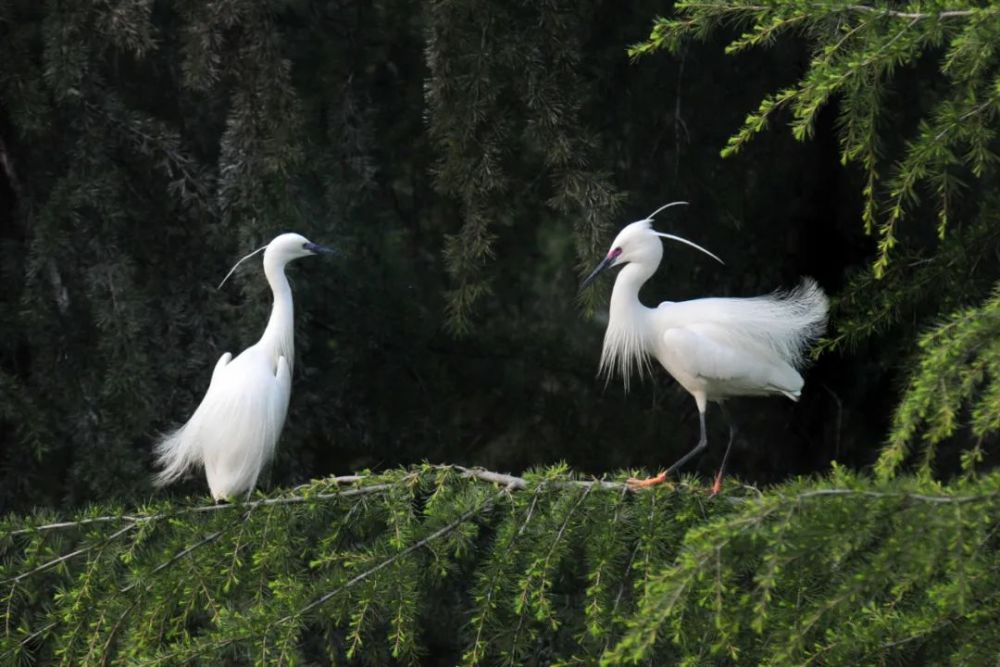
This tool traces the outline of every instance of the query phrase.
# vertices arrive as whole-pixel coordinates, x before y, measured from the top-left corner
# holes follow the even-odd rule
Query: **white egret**
[[[253,489],[261,470],[272,457],[285,420],[291,389],[291,377],[294,361],[292,292],[284,271],[286,263],[299,258],[333,251],[328,248],[312,243],[299,234],[287,233],[278,236],[265,246],[242,258],[227,275],[223,283],[240,263],[263,250],[264,272],[273,293],[273,307],[264,332],[259,341],[246,349],[234,359],[228,351],[217,362],[204,398],[187,423],[161,439],[155,449],[160,470],[154,482],[160,486],[176,481],[189,468],[203,466],[212,497],[216,500],[226,500]]]
[[[630,486],[641,487],[663,483],[667,476],[707,447],[706,416],[708,401],[720,403],[729,397],[779,394],[798,401],[804,382],[799,371],[806,351],[825,329],[828,300],[814,280],[805,277],[795,289],[752,298],[705,298],[679,302],[663,302],[656,308],[645,307],[639,300],[639,289],[656,271],[664,254],[660,236],[690,245],[723,263],[717,256],[688,240],[652,230],[652,217],[665,208],[687,202],[675,202],[660,208],[648,217],[625,226],[614,240],[607,256],[582,283],[583,290],[605,269],[623,265],[615,280],[599,369],[606,379],[616,373],[622,375],[627,391],[631,375],[643,376],[649,369],[649,357],[655,358],[697,402],[701,435],[695,447],[659,475],[645,480],[629,479]],[[712,489],[718,493],[734,435],[731,427],[729,443]]]

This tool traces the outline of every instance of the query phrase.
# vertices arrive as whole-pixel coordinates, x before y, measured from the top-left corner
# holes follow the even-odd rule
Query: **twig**
[[[210,505],[193,507],[180,510],[149,515],[112,515],[89,518],[77,521],[61,522],[12,531],[9,535],[14,536],[46,531],[80,527],[96,523],[105,523],[126,521],[135,524],[190,514],[211,512],[235,509],[249,509],[266,506],[307,503],[316,500],[324,500],[380,492],[392,488],[393,484],[386,483],[359,487],[336,492],[302,496],[292,496],[271,498],[234,504]],[[367,478],[352,475],[343,477],[331,478],[330,483],[353,483]]]
[[[233,504],[196,506],[175,511],[146,515],[108,515],[73,521],[59,522],[11,531],[8,536],[16,536],[64,529],[77,528],[97,523],[127,522],[130,527],[152,521],[186,515],[238,509],[247,510],[260,507],[290,505],[384,492],[393,488],[397,484],[412,478],[415,473],[411,473],[401,480],[360,486],[343,490],[307,495],[291,495]],[[884,492],[832,488],[803,492],[797,499],[807,499],[815,496],[856,495],[884,498],[903,498],[930,503],[981,502],[997,499],[1000,493],[965,496],[931,495],[902,492]],[[508,490],[524,490],[533,486],[533,482],[517,476],[476,468],[448,465],[438,465],[429,467],[434,470],[455,470],[462,477],[504,486]],[[546,486],[558,489],[589,488],[604,490],[631,490],[625,483],[601,479],[581,480],[543,480]],[[350,475],[328,479],[332,485],[360,483],[372,477],[366,476]],[[743,503],[747,500],[737,495],[715,496],[732,503]],[[745,490],[756,490],[754,486],[744,485]],[[306,488],[300,485],[295,490]]]
[[[994,13],[995,8],[991,8],[960,10],[950,10],[937,13],[913,12],[905,12],[884,8],[880,8],[863,5],[851,5],[844,8],[852,11],[878,14],[896,18],[919,20],[931,18],[943,19],[961,17],[965,17],[979,13]]]
[[[127,522],[134,524],[191,514],[240,509],[251,509],[259,507],[297,504],[382,492],[394,487],[395,482],[369,485],[333,492],[308,495],[296,495],[272,498],[233,504],[199,506],[180,510],[149,515],[112,515],[96,517],[74,521],[60,522],[12,531],[9,535],[14,536],[61,529],[76,528],[96,523]],[[438,470],[456,470],[465,478],[471,478],[503,485],[512,489],[523,490],[531,483],[523,478],[481,469],[472,469],[459,466],[440,465],[431,467]],[[622,482],[596,480],[570,480],[550,481],[545,483],[555,488],[584,488],[594,486],[604,489],[620,489],[626,486]],[[330,485],[361,483],[371,477],[355,475],[330,478]],[[303,484],[292,491],[296,491],[309,487]]]
[[[0,656],[0,658],[6,657],[14,653],[17,649],[25,646],[36,638],[55,627],[59,623],[56,621],[52,621],[36,631],[30,634],[20,641],[17,647],[10,649]]]
[[[226,532],[226,529],[221,529],[210,534],[201,540],[183,549],[167,560],[159,564],[150,574],[156,574],[186,555],[189,554],[198,548],[217,539]],[[123,594],[131,590],[137,586],[139,582],[137,581],[121,589],[119,592]]]
[[[573,514],[595,487],[589,486],[579,497],[567,513],[557,533],[553,539],[541,567],[542,573],[547,570],[551,559],[568,526]],[[521,610],[519,614],[518,624],[511,641],[510,664],[515,665],[517,641],[523,626],[527,611],[528,602],[527,598],[529,590],[529,586],[523,586],[520,600]]]
[[[278,620],[275,624],[282,624],[301,616],[331,599],[341,592],[360,582],[403,557],[419,549],[440,537],[450,532],[472,517],[478,514],[491,502],[497,500],[510,491],[512,487],[508,486],[464,513],[450,523],[418,541],[401,551],[359,574],[335,589],[325,594],[293,613]]]
[[[0,168],[6,177],[9,187],[17,199],[22,198],[22,187],[19,179],[16,173],[6,145],[2,137],[0,137]]]
[[[460,472],[463,477],[479,479],[483,481],[491,482],[509,486],[513,489],[524,490],[531,483],[523,478],[507,474],[498,473],[479,468],[466,468],[462,466],[434,466],[443,469],[451,468]],[[591,480],[545,480],[546,485],[555,488],[598,488],[606,490],[617,490],[628,487],[622,482],[616,482],[599,479]]]
[[[888,17],[915,20],[920,20],[932,18],[940,19],[959,18],[980,14],[991,14],[999,10],[994,7],[957,10],[948,10],[941,12],[905,12],[882,7],[875,7],[864,5],[851,5],[831,8],[825,5],[816,7],[814,9],[833,12],[842,11],[849,11],[876,14]],[[775,6],[751,5],[745,5],[724,2],[712,4],[705,3],[691,6],[690,11],[695,11],[701,9],[711,9],[719,11],[744,12],[762,12],[775,10]]]
[[[825,496],[860,496],[878,498],[891,498],[903,500],[913,500],[936,504],[959,503],[974,503],[1000,499],[1000,492],[996,492],[978,495],[956,496],[935,496],[905,492],[881,492],[850,489],[830,488],[804,492],[796,495],[793,499],[800,500]]]
[[[19,575],[3,580],[0,584],[12,583],[16,583],[34,574],[48,569],[73,558],[91,551],[99,547],[107,544],[126,532],[135,528],[137,524],[132,523],[126,526],[108,537],[99,543],[84,547],[78,549],[47,562]]]

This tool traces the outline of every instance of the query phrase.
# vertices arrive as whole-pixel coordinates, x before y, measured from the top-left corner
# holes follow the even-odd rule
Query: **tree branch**
[[[3,580],[0,584],[17,583],[26,578],[36,573],[41,572],[80,555],[87,553],[99,547],[109,543],[121,535],[136,527],[137,524],[132,523],[117,531],[100,542],[89,546],[80,548],[44,563],[28,571],[7,579]]]
[[[341,592],[360,582],[403,557],[427,545],[438,538],[449,533],[474,516],[479,514],[486,506],[508,493],[515,487],[508,485],[496,494],[485,499],[474,507],[461,514],[460,516],[450,523],[412,544],[408,547],[359,574],[335,589],[323,595],[297,611],[278,620],[276,624],[282,624],[301,616],[331,599]]]
[[[993,7],[957,10],[948,10],[940,12],[908,12],[895,10],[884,7],[876,7],[865,5],[848,5],[841,7],[830,7],[826,5],[818,5],[808,10],[830,11],[828,12],[847,11],[875,14],[895,18],[921,20],[931,18],[943,19],[954,18],[961,18],[979,14],[992,14],[998,12],[1000,8]],[[714,4],[704,3],[686,8],[695,11],[705,8],[724,11],[772,12],[776,6],[753,5],[745,5],[731,2],[713,3]]]
[[[328,478],[329,486],[357,484],[354,488],[313,494],[281,496],[240,503],[207,505],[145,515],[108,515],[72,521],[58,522],[10,531],[9,536],[17,536],[56,530],[78,528],[98,523],[127,522],[131,526],[157,520],[195,514],[235,510],[248,510],[260,507],[291,505],[385,492],[402,483],[412,481],[420,472],[415,470],[395,481],[364,485],[365,481],[379,476],[350,475]],[[1000,492],[987,494],[958,496],[917,494],[904,492],[883,492],[838,488],[831,488],[804,492],[793,497],[799,501],[824,496],[846,496],[855,495],[877,498],[896,498],[932,503],[971,503],[984,502],[1000,498]],[[524,490],[535,485],[533,481],[518,476],[486,470],[455,465],[432,465],[429,470],[458,472],[460,477],[500,485],[509,490]],[[586,488],[611,491],[631,490],[624,482],[596,479],[586,480],[568,479],[544,480],[546,486],[559,489]],[[728,502],[741,503],[747,499],[734,495],[720,496]],[[682,484],[670,488],[694,491],[701,488]],[[750,485],[741,485],[739,489],[757,492],[756,488]],[[307,484],[293,488],[292,494],[307,489]]]
[[[961,17],[965,17],[979,13],[983,13],[987,14],[996,12],[996,8],[991,8],[960,10],[949,10],[936,13],[914,12],[905,12],[884,8],[880,8],[863,5],[850,5],[845,8],[857,12],[878,14],[895,18],[920,20],[930,18],[943,19]]]

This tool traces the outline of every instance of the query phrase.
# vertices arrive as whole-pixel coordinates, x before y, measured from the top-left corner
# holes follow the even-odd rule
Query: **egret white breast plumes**
[[[291,375],[294,363],[294,313],[291,289],[285,274],[285,264],[299,258],[333,251],[328,248],[312,243],[299,234],[287,233],[276,237],[265,247],[241,259],[237,265],[262,250],[265,275],[273,293],[273,306],[266,328],[259,341],[234,358],[227,351],[217,362],[206,394],[189,420],[157,443],[155,453],[160,470],[155,480],[158,486],[176,481],[190,468],[204,467],[212,498],[223,501],[252,491],[263,468],[272,458],[285,421],[291,390]]]
[[[614,284],[599,370],[606,376],[621,374],[627,390],[631,375],[643,375],[652,356],[695,398],[700,418],[700,438],[696,446],[664,472],[647,480],[630,480],[633,486],[646,486],[664,482],[666,477],[707,446],[705,415],[708,401],[721,402],[730,397],[780,394],[797,401],[805,382],[799,372],[806,352],[825,329],[828,300],[814,280],[805,277],[796,289],[752,298],[708,298],[679,302],[663,302],[656,308],[648,308],[639,301],[639,289],[656,272],[663,255],[661,236],[690,245],[720,261],[714,254],[681,237],[654,231],[651,216],[625,226],[614,240],[607,256],[583,282],[585,288],[604,270],[622,265]],[[717,493],[733,441],[732,432],[714,488]]]

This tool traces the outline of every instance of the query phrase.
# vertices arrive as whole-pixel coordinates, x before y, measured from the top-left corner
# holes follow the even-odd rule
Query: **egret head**
[[[266,246],[265,255],[265,262],[270,258],[280,263],[285,263],[303,257],[319,254],[325,254],[334,253],[332,249],[311,242],[304,237],[296,233],[285,233],[276,237]]]
[[[217,288],[220,289],[241,263],[264,250],[265,271],[268,265],[281,267],[288,262],[303,257],[319,254],[332,254],[337,252],[330,248],[313,243],[301,235],[294,233],[285,233],[276,237],[268,244],[250,253],[242,258],[231,268]]]
[[[663,249],[660,238],[666,238],[686,244],[695,248],[723,264],[721,259],[709,251],[698,245],[681,237],[656,231],[652,228],[653,216],[666,208],[677,205],[686,205],[686,202],[673,202],[662,207],[646,218],[626,225],[615,238],[607,255],[602,261],[582,283],[581,290],[590,285],[598,275],[607,269],[632,262],[646,264],[655,268],[662,258]]]

